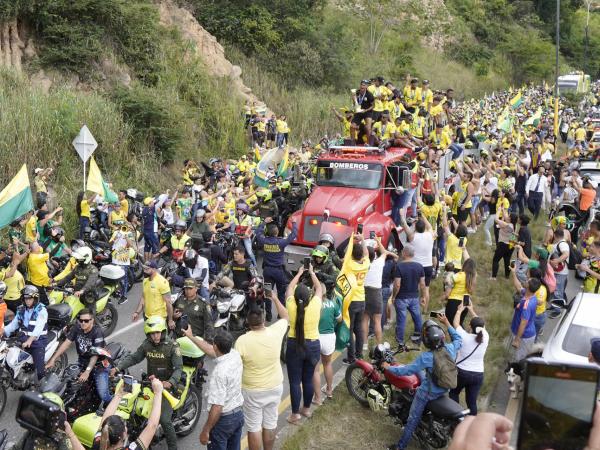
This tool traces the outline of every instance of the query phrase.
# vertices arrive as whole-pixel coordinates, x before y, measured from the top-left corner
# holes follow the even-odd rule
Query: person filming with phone
[[[433,320],[427,320],[423,325],[421,333],[422,342],[429,351],[422,352],[411,364],[403,366],[393,366],[386,362],[382,366],[385,370],[389,370],[392,374],[402,376],[418,374],[421,379],[421,384],[417,389],[410,408],[409,417],[402,436],[398,443],[387,448],[391,450],[402,450],[406,449],[429,401],[434,400],[448,393],[450,387],[456,387],[457,382],[455,361],[462,344],[462,338],[450,324],[445,315],[440,313],[438,317],[439,321],[446,326],[451,339],[451,343],[445,343],[445,333],[441,326]]]

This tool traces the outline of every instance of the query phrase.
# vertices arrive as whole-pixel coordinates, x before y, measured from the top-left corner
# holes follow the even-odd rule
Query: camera
[[[55,403],[44,397],[39,392],[27,391],[22,394],[19,400],[16,417],[16,421],[25,429],[48,436],[52,436],[57,430],[64,430],[64,423],[66,419],[66,413]]]

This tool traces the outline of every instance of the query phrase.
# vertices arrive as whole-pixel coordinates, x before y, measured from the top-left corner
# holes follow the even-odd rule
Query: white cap
[[[41,168],[36,168],[34,171],[35,174],[39,174],[38,173],[43,171],[43,169]]]

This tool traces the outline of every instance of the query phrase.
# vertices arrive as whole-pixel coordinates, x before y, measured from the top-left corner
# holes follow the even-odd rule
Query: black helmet
[[[89,238],[92,232],[92,228],[88,226],[87,226],[83,228],[83,234],[84,238]]]
[[[196,267],[197,261],[197,252],[193,249],[189,249],[185,251],[183,258],[184,263],[186,267],[190,269],[194,269]]]
[[[423,325],[421,335],[423,344],[430,350],[436,350],[444,345],[445,334],[443,329],[435,321],[431,320],[427,320]]]

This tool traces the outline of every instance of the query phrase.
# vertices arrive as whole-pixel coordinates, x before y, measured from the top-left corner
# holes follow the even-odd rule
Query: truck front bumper
[[[296,272],[303,263],[303,258],[309,256],[313,249],[311,247],[307,247],[296,245],[287,245],[284,250],[285,264],[285,268],[290,272]]]

